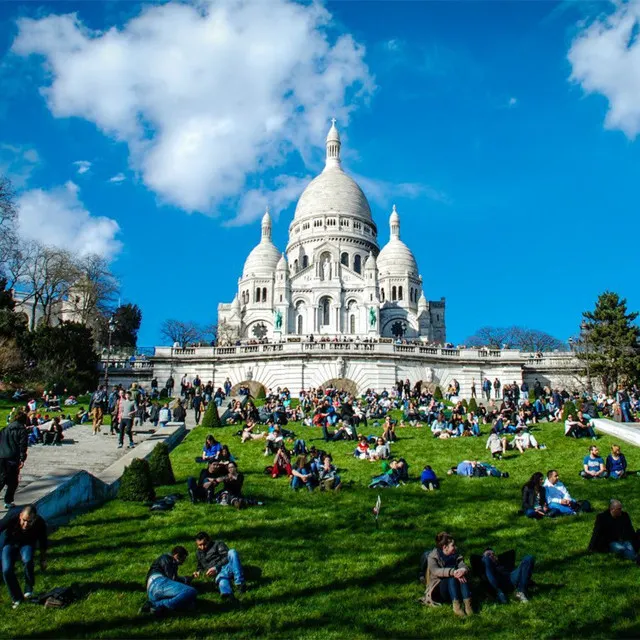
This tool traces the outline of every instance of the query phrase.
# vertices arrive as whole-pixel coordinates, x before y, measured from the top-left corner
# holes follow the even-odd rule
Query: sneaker
[[[33,597],[33,592],[29,591],[28,591],[24,593],[24,597],[25,599],[29,599]]]
[[[16,601],[12,603],[12,609],[14,610],[18,608],[21,604],[21,601]]]
[[[430,491],[434,491],[435,489],[434,484],[430,482],[428,485],[428,490]]]
[[[514,594],[514,598],[519,601],[523,603],[527,603],[530,601],[524,593],[520,591],[516,591]]]
[[[425,491],[429,491],[429,489],[426,485],[422,484],[421,485],[421,489]]]
[[[123,448],[123,444],[118,444],[117,448],[119,449]]]
[[[504,593],[505,592],[499,591],[497,593],[497,601],[501,604],[507,604],[508,601]]]
[[[130,449],[135,447],[135,444],[133,443],[129,443],[128,448]]]
[[[4,504],[4,508],[6,509],[10,509],[14,507],[15,507],[15,503],[9,503],[5,502]]]

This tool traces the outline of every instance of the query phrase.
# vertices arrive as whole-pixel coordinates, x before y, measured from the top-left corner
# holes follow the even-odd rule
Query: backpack
[[[39,596],[37,601],[46,607],[55,608],[63,608],[74,602],[78,599],[78,594],[75,586],[69,587],[57,587]]]

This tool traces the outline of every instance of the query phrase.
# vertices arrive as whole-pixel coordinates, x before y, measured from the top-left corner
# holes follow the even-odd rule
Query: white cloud
[[[581,32],[574,40],[568,54],[568,59],[572,66],[571,80],[579,84],[587,94],[596,93],[603,95],[610,103],[605,120],[605,127],[609,129],[620,129],[630,139],[634,139],[640,132],[640,41],[637,36],[640,25],[640,2],[633,0],[628,3],[618,3],[613,13],[607,16],[601,16],[589,23],[583,23]]]
[[[511,109],[512,108],[516,106],[518,102],[517,98],[513,97],[511,97],[508,101],[508,105]]]
[[[120,183],[126,180],[126,176],[122,173],[118,173],[110,178],[109,181],[111,183]]]
[[[11,181],[15,188],[23,188],[28,182],[33,172],[40,163],[40,158],[38,152],[32,147],[25,145],[0,144],[0,174],[7,176]]]
[[[442,192],[427,184],[406,182],[407,183],[395,183],[387,181],[370,178],[356,174],[351,174],[356,181],[370,200],[379,206],[390,209],[392,203],[398,198],[402,198],[415,199],[423,197],[445,204],[450,204],[450,199],[446,193]]]
[[[178,2],[148,7],[121,28],[98,32],[89,30],[74,14],[19,20],[13,51],[21,55],[39,54],[45,58],[52,83],[42,90],[55,117],[81,117],[94,123],[107,134],[128,143],[132,167],[140,173],[145,184],[168,202],[190,211],[212,212],[214,205],[240,194],[248,177],[283,163],[293,150],[306,157],[314,146],[322,146],[330,117],[335,116],[343,126],[358,103],[368,97],[375,87],[364,60],[364,48],[348,34],[336,34],[331,14],[319,4],[302,5],[288,0],[250,2],[213,0],[192,6]]]
[[[403,42],[397,38],[388,39],[384,44],[385,49],[391,52],[396,52],[400,51],[403,47]]]
[[[63,186],[47,191],[40,189],[29,190],[22,193],[17,200],[19,216],[19,230],[24,239],[37,240],[45,244],[66,249],[77,255],[85,255],[94,253],[110,258],[121,249],[121,243],[115,238],[119,232],[119,226],[115,220],[105,217],[93,217],[79,199],[79,187],[70,181]]]
[[[77,173],[80,175],[87,173],[90,169],[92,165],[92,163],[88,161],[83,160],[73,162],[77,169]]]

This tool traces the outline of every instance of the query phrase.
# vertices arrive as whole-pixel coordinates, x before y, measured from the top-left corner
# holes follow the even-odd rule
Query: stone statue
[[[424,381],[427,383],[432,383],[434,379],[434,372],[432,368],[427,368],[425,371],[425,376]]]
[[[282,326],[282,314],[280,310],[276,310],[275,313],[275,328],[276,330],[280,330]]]
[[[341,356],[337,361],[338,372],[339,378],[344,378],[346,373],[346,363],[345,361]]]
[[[325,259],[324,263],[323,264],[323,280],[329,280],[330,278],[330,263],[329,259]]]
[[[372,328],[376,326],[377,319],[376,314],[375,308],[374,307],[370,307],[369,312],[369,323]]]

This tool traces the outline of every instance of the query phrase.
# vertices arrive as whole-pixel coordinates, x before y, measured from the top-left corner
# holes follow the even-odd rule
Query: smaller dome
[[[276,268],[279,271],[286,271],[287,269],[287,263],[286,258],[284,252],[281,256]]]
[[[423,291],[422,291],[418,301],[418,306],[421,310],[422,308],[426,309],[427,305],[427,301]]]
[[[369,255],[366,260],[364,266],[365,269],[375,269],[376,267],[376,259],[372,252],[370,252]]]
[[[336,121],[335,118],[332,118],[332,124],[326,138],[326,142],[340,142],[340,136],[336,126],[335,125]]]
[[[237,293],[236,296],[235,296],[231,306],[234,311],[239,311],[241,307],[239,299]]]
[[[417,263],[413,254],[406,244],[400,240],[400,218],[394,205],[389,221],[390,227],[390,240],[383,248],[378,256],[377,263],[379,274],[382,277],[389,275],[403,275],[406,273],[414,277],[419,277]]]
[[[243,279],[254,275],[259,276],[272,275],[276,269],[280,259],[281,255],[271,240],[271,219],[268,207],[262,219],[261,228],[261,241],[249,254],[245,262],[243,270]]]

